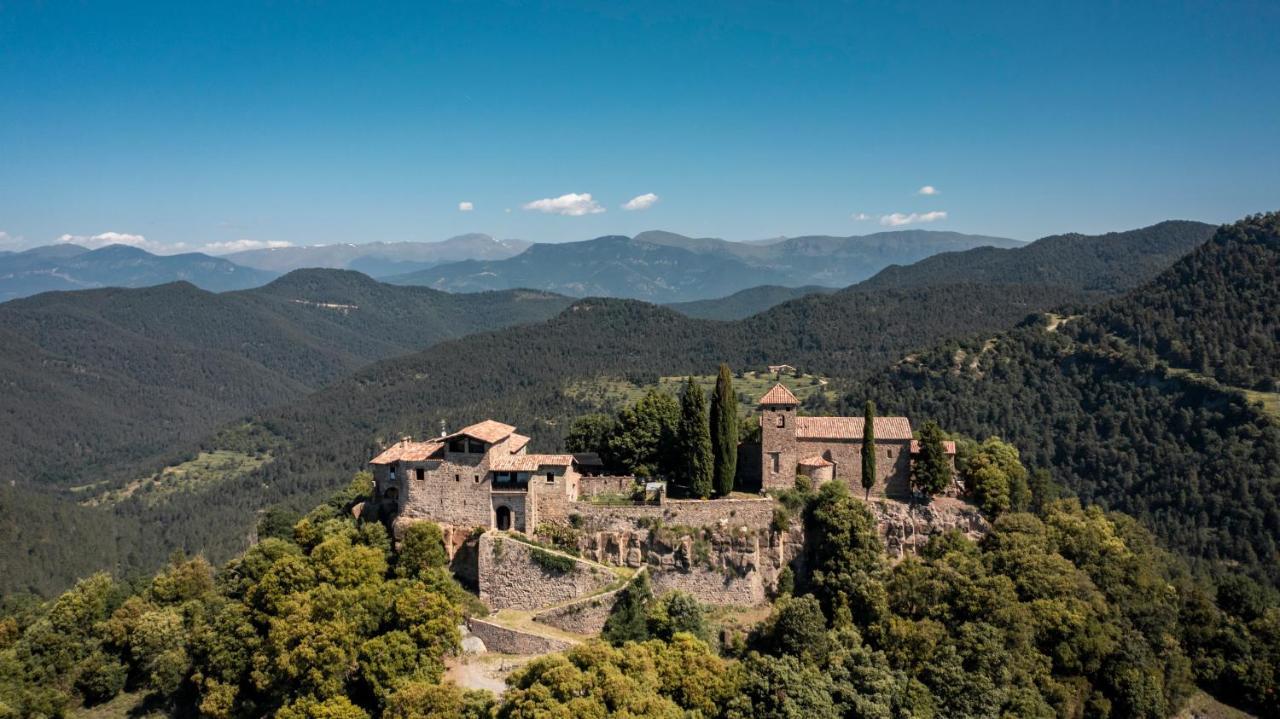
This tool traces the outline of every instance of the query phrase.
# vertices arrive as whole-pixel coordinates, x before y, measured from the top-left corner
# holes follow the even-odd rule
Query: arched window
[[[496,509],[495,515],[496,527],[500,530],[509,530],[511,527],[511,512],[509,508],[505,506],[501,506]]]
[[[776,418],[776,427],[780,428],[784,428],[786,425],[786,419],[785,414],[779,413]]]

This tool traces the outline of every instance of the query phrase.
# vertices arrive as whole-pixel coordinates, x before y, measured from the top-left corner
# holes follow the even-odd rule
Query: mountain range
[[[444,263],[470,259],[489,260],[503,259],[517,255],[533,243],[515,239],[497,239],[486,234],[472,233],[453,237],[439,242],[382,242],[286,247],[248,250],[225,255],[226,259],[244,266],[280,273],[305,268],[351,269],[376,277],[412,272]]]
[[[867,278],[890,264],[912,263],[938,252],[969,249],[978,246],[1017,247],[1024,243],[1009,239],[959,233],[910,230],[849,237],[805,236],[762,243],[732,242],[714,238],[694,238],[663,231],[644,232],[634,237],[607,236],[579,242],[534,245],[515,257],[493,261],[469,260],[385,278],[392,283],[430,286],[439,289],[458,292],[529,287],[580,297],[591,296],[625,297],[659,303],[686,302],[723,296],[760,285],[844,287]]]
[[[34,248],[21,252],[0,254],[0,302],[43,292],[109,287],[143,287],[184,280],[207,290],[218,292],[259,286],[276,277],[278,273],[245,267],[224,259],[198,253],[156,255],[136,247],[113,245],[94,250],[73,244],[59,244]]]

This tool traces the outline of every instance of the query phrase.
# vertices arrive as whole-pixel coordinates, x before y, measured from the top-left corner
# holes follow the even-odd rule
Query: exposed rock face
[[[881,538],[890,557],[895,560],[900,559],[909,554],[917,554],[933,535],[956,529],[974,542],[990,532],[990,525],[975,506],[954,498],[940,497],[925,505],[916,505],[889,500],[873,501],[870,506],[876,518]]]

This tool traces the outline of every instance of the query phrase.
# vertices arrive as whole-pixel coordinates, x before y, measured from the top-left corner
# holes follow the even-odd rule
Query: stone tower
[[[796,417],[799,402],[792,392],[780,383],[769,390],[758,402],[761,412],[761,485],[763,490],[789,489],[795,486],[797,460]]]

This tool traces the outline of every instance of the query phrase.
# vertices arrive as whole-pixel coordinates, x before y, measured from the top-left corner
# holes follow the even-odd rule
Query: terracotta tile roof
[[[799,402],[793,393],[782,384],[778,383],[761,397],[758,403],[760,405],[784,405],[797,406]]]
[[[943,441],[943,447],[946,454],[954,455],[956,452],[956,443],[953,441]],[[920,440],[912,440],[910,447],[910,451],[914,454],[919,452],[921,448]]]
[[[796,417],[796,436],[800,439],[852,439],[861,440],[864,426],[864,417]],[[912,437],[910,423],[906,417],[876,417],[874,421],[875,436],[877,440],[908,440]]]
[[[488,443],[495,443],[511,435],[516,427],[489,419],[488,419],[463,428],[449,437],[464,435],[475,438]]]
[[[573,454],[527,454],[525,455],[513,455],[497,457],[491,463],[489,468],[493,471],[535,471],[544,466],[570,466],[574,460]]]
[[[506,448],[513,454],[519,451],[526,446],[530,441],[530,437],[516,433],[512,433],[505,444]]]
[[[442,447],[442,443],[438,441],[420,441],[402,440],[388,448],[370,461],[371,464],[382,465],[388,465],[398,461],[422,461],[426,459]]]
[[[833,466],[832,462],[818,455],[815,455],[801,459],[796,463],[800,466],[807,467],[822,467]]]

